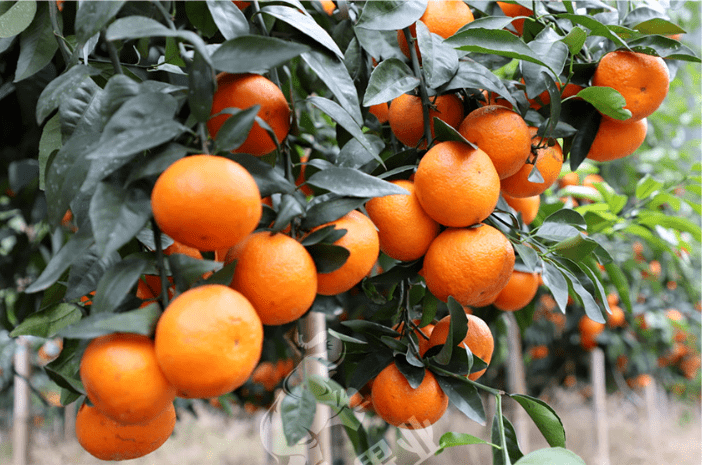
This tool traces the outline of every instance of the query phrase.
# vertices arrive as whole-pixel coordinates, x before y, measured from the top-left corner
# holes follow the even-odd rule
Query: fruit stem
[[[424,75],[418,59],[417,50],[415,46],[416,39],[411,34],[409,27],[402,29],[408,44],[414,73],[416,77],[420,80],[419,89],[422,104],[422,108],[424,127],[424,132],[427,144],[428,148],[432,141],[431,126],[429,116],[429,109],[432,104],[429,100]]]
[[[506,441],[505,429],[503,420],[502,407],[502,394],[495,394],[496,404],[496,414],[498,422],[498,429],[500,437],[503,459],[503,464],[507,465],[511,465],[511,461],[508,453]]]
[[[161,240],[161,232],[154,218],[151,219],[157,258],[157,266],[161,282],[161,300],[163,311],[168,306],[168,283],[165,268],[164,255]]]
[[[106,40],[106,44],[108,51],[109,57],[114,69],[117,74],[124,74],[122,68],[118,55],[117,50],[113,42]],[[101,31],[101,35],[104,37],[106,34],[106,30],[104,27]]]
[[[52,26],[53,33],[59,45],[59,48],[63,57],[64,61],[67,67],[70,61],[71,53],[62,34],[62,32],[58,20],[58,9],[57,5],[55,1],[49,1],[49,13]]]
[[[456,374],[440,368],[435,365],[431,365],[430,369],[442,375],[453,378],[472,385],[476,388],[484,391],[496,396],[500,396],[506,393],[504,391],[492,388],[481,384],[469,379],[467,376],[458,375]]]

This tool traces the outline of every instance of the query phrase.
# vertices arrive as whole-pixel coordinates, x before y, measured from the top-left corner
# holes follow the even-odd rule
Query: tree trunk
[[[596,434],[597,434],[596,441],[597,442],[596,449],[598,458],[596,462],[599,465],[610,465],[609,451],[608,422],[606,407],[606,390],[605,381],[604,352],[598,347],[591,352],[591,378],[593,386],[593,393]]]
[[[29,456],[29,444],[30,390],[28,382],[30,374],[29,344],[25,337],[18,337],[14,357],[14,365],[16,373],[14,377],[14,398],[13,421],[13,465],[27,465]]]
[[[508,330],[508,349],[509,353],[508,364],[507,379],[508,389],[510,393],[526,394],[526,385],[521,336],[517,322],[513,313],[509,312],[505,314]],[[527,414],[524,409],[512,402],[512,419],[520,448],[525,454],[529,452],[530,448],[528,430],[530,421]]]

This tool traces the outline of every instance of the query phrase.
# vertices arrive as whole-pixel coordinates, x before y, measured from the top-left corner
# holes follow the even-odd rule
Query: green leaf
[[[79,88],[85,80],[90,79],[90,76],[99,74],[100,71],[89,66],[81,65],[75,65],[67,70],[65,73],[52,80],[44,89],[40,94],[36,109],[36,117],[38,124],[41,124],[52,111],[56,109],[63,100],[70,97],[73,93],[73,91]]]
[[[591,16],[587,15],[579,15],[566,13],[556,15],[556,17],[566,19],[570,21],[575,25],[580,25],[590,30],[590,35],[599,36],[604,37],[614,42],[615,45],[619,47],[623,47],[628,49],[626,42],[613,32],[612,32],[608,26],[598,21]]]
[[[409,1],[405,0],[390,0],[379,2],[372,1],[365,4],[356,27],[377,30],[397,30],[405,28],[416,22],[422,16],[426,9],[427,5],[426,0],[413,0]]]
[[[206,2],[185,2],[185,11],[189,21],[196,28],[206,37],[210,38],[218,32],[218,28],[213,19]]]
[[[273,232],[279,232],[289,225],[294,218],[302,216],[304,214],[305,210],[304,200],[297,196],[290,194],[283,194],[278,208],[277,217],[271,228]]]
[[[451,403],[470,419],[481,425],[486,424],[484,409],[481,397],[476,388],[466,380],[460,380],[452,377],[437,375],[436,379],[444,392],[448,397]]]
[[[396,185],[352,168],[343,168],[331,167],[313,174],[308,180],[309,184],[329,191],[339,195],[353,197],[369,198],[390,195],[406,195],[410,193],[406,190]]]
[[[363,105],[367,107],[384,102],[388,102],[401,95],[415,88],[419,85],[419,79],[415,77],[409,66],[402,61],[396,58],[389,58],[384,60],[372,71],[364,97]]]
[[[164,146],[160,151],[152,151],[146,159],[134,164],[133,168],[124,184],[127,186],[139,179],[157,176],[173,163],[186,155],[187,151],[186,147],[176,143],[171,143]]]
[[[560,258],[556,264],[569,282],[575,292],[581,299],[586,313],[589,318],[599,323],[605,323],[606,321],[601,309],[590,292],[582,285],[580,278],[582,278],[586,284],[589,278],[581,273],[579,267],[574,263],[565,258]],[[578,272],[580,276],[576,275]]]
[[[268,196],[274,193],[291,193],[295,190],[295,186],[287,180],[281,171],[273,167],[258,157],[253,156],[249,154],[231,154],[226,157],[240,164],[253,176],[262,197]]]
[[[183,292],[188,289],[196,282],[201,279],[204,274],[218,270],[223,267],[223,263],[215,261],[200,259],[181,254],[173,254],[168,256],[167,260],[175,282],[178,291]]]
[[[493,464],[498,465],[506,465],[514,462],[520,459],[523,455],[522,451],[520,450],[516,433],[513,425],[506,417],[502,416],[502,422],[504,427],[505,441],[507,448],[506,452],[500,449],[502,448],[495,448],[492,450],[493,460]],[[501,440],[499,428],[499,416],[496,414],[493,418],[491,429],[491,439],[493,442],[501,444]]]
[[[469,141],[460,133],[454,128],[448,124],[437,117],[433,117],[435,140],[442,141],[456,141],[464,143],[474,148],[478,148],[473,143]]]
[[[422,21],[418,21],[416,27],[417,37],[418,43],[422,58],[422,68],[425,74],[425,78],[428,86],[432,88],[437,88],[451,80],[458,70],[458,55],[454,49],[448,45],[444,44],[444,40],[441,36],[431,33]]]
[[[395,356],[395,365],[408,382],[412,389],[417,389],[421,384],[424,378],[427,369],[422,365],[419,367],[411,364],[402,356]],[[401,342],[394,339],[389,340],[394,341],[402,345]],[[387,337],[383,337],[384,341]]]
[[[76,339],[65,339],[62,351],[60,352],[59,357],[47,365],[44,369],[51,380],[61,387],[75,394],[81,395],[85,395],[85,390],[79,379],[79,368],[80,364],[81,346],[80,341]]]
[[[558,447],[542,449],[530,453],[518,460],[514,465],[540,465],[547,464],[570,465],[585,465],[584,461],[574,453],[566,449]]]
[[[690,48],[676,40],[658,35],[651,35],[629,42],[629,47],[634,51],[670,59],[674,59],[696,63],[701,63],[700,58]]]
[[[586,223],[583,217],[578,213],[572,210],[568,209],[560,209],[555,212],[547,217],[544,221],[544,223],[554,223],[567,225],[571,225],[575,228],[583,230],[586,228]]]
[[[532,419],[551,447],[565,447],[565,431],[562,422],[554,410],[547,404],[541,400],[527,395],[519,394],[511,394],[510,397],[522,406],[527,413]]]
[[[58,48],[58,44],[51,27],[51,22],[48,11],[48,5],[42,2],[37,13],[29,27],[20,33],[20,53],[17,63],[15,74],[14,82],[19,82],[37,73],[49,64]]]
[[[28,0],[26,1],[17,1],[6,11],[0,15],[0,38],[9,38],[15,36],[25,30],[32,22],[35,16],[37,9],[37,4],[35,0]]]
[[[193,55],[193,59],[188,68],[188,101],[192,116],[199,122],[203,123],[207,121],[211,114],[212,100],[215,86],[213,70],[199,52],[195,50]]]
[[[663,184],[653,178],[648,174],[646,174],[637,182],[635,190],[635,195],[637,199],[641,200],[649,197],[656,192],[660,190],[663,186]]]
[[[212,55],[212,62],[217,70],[235,74],[256,72],[261,73],[282,65],[303,53],[310,51],[310,47],[303,44],[287,41],[271,37],[252,35],[247,35],[234,38],[223,43]]]
[[[599,247],[598,243],[581,233],[577,233],[577,235],[561,241],[553,247],[557,254],[577,262],[579,262],[590,255],[593,251]]]
[[[449,331],[446,339],[440,351],[434,358],[439,364],[446,365],[450,362],[455,347],[458,347],[466,336],[468,325],[466,314],[463,308],[453,297],[449,297],[447,304],[450,316],[450,320]],[[468,363],[472,366],[472,355]],[[470,370],[470,366],[467,368]]]
[[[517,107],[517,103],[500,79],[486,67],[476,62],[470,61],[460,61],[458,70],[452,80],[442,86],[442,90],[448,90],[468,88],[484,89],[497,94],[504,98],[515,107]]]
[[[608,276],[610,280],[617,290],[620,300],[627,310],[630,312],[632,311],[632,305],[629,292],[629,284],[626,276],[619,265],[613,262],[604,265]]]
[[[558,74],[546,63],[526,44],[518,37],[508,31],[502,30],[494,30],[479,28],[474,28],[465,30],[456,34],[445,40],[446,43],[460,50],[479,53],[487,53],[531,62],[546,67],[555,75]]]
[[[243,12],[232,2],[207,0],[206,4],[214,22],[225,39],[229,40],[249,33],[249,24]]]
[[[224,112],[232,114],[224,122],[217,133],[215,140],[215,152],[223,151],[227,152],[235,150],[244,143],[255,121],[260,106],[258,104],[243,110],[232,108]]]
[[[434,455],[440,454],[445,448],[465,445],[480,444],[486,444],[491,446],[494,448],[498,448],[501,446],[494,444],[472,435],[464,433],[447,432],[442,435],[439,441],[439,448]]]
[[[288,446],[293,446],[308,435],[312,424],[316,409],[315,397],[305,384],[301,384],[290,389],[283,398],[280,404],[280,410],[283,430]]]
[[[589,86],[577,93],[577,97],[582,99],[590,103],[601,113],[618,120],[625,120],[631,117],[631,112],[624,108],[626,101],[622,95],[616,90],[610,87]]]
[[[651,227],[660,226],[666,228],[670,228],[682,232],[686,232],[692,235],[693,237],[698,243],[702,241],[702,230],[697,222],[694,222],[686,218],[671,216],[658,212],[642,211],[638,218],[640,225]]]
[[[107,334],[120,332],[138,334],[149,336],[153,334],[158,320],[161,315],[161,310],[159,304],[154,302],[142,308],[118,314],[110,313],[99,313],[93,314],[64,329],[58,333],[63,337],[78,339],[92,339]]]
[[[576,237],[579,233],[578,229],[570,225],[551,222],[544,222],[538,229],[535,234],[535,236],[552,241],[559,242]],[[560,211],[566,211],[565,209]]]
[[[679,26],[663,18],[654,18],[639,23],[631,28],[644,34],[658,34],[662,35],[683,34],[687,32]]]
[[[45,190],[45,180],[47,164],[52,152],[59,150],[62,146],[61,127],[61,122],[58,114],[56,114],[45,123],[39,143],[39,153],[38,157],[39,163],[39,190]]]
[[[513,246],[519,257],[522,261],[526,267],[528,271],[532,272],[536,271],[540,261],[538,254],[533,248],[529,247],[522,243],[512,243]]]
[[[544,261],[544,268],[542,276],[544,283],[550,290],[560,310],[565,314],[568,298],[568,283],[559,268],[554,265],[549,261]]]
[[[575,55],[578,54],[584,45],[587,38],[587,33],[580,26],[575,26],[566,36],[561,39],[568,47],[571,55]]]
[[[331,100],[317,96],[310,96],[307,100],[325,113],[352,135],[364,148],[374,155],[374,157],[381,161],[377,155],[377,151],[374,146],[366,137],[361,128],[351,114],[347,110],[337,103]]]
[[[365,204],[368,198],[363,197],[359,198],[353,197],[340,197],[327,199],[310,205],[305,217],[301,225],[303,229],[308,229],[337,220],[352,210],[354,210]]]
[[[123,1],[111,1],[107,2],[81,2],[76,13],[75,24],[75,30],[76,38],[79,44],[84,44],[93,36],[106,26],[110,21],[116,17],[125,2]]]
[[[62,303],[44,310],[42,310],[31,315],[24,320],[10,333],[11,338],[23,335],[29,335],[46,338],[53,337],[63,328],[80,320],[82,315],[76,305],[66,303]]]
[[[312,17],[299,11],[298,9],[280,5],[272,5],[261,8],[261,12],[272,16],[286,23],[304,34],[309,38],[318,43],[339,57],[342,61],[344,57],[343,53],[327,31],[317,24]]]
[[[150,267],[150,262],[145,255],[135,254],[124,259],[116,263],[105,272],[98,284],[91,309],[91,314],[104,313],[109,313],[116,309],[119,305],[129,294],[134,285],[136,285],[139,278]]]
[[[107,257],[129,241],[142,229],[151,216],[150,193],[138,188],[124,189],[122,185],[108,182],[99,183],[90,203],[90,216],[97,248],[101,257]]]
[[[318,273],[330,273],[340,268],[346,261],[350,255],[350,252],[344,247],[331,244],[318,243],[305,247],[313,259]]]
[[[67,289],[65,296],[65,300],[74,300],[86,295],[95,290],[100,279],[106,270],[121,259],[120,255],[116,252],[104,258],[100,257],[97,251],[97,247],[93,245],[90,249],[79,258],[71,267],[68,277]]]

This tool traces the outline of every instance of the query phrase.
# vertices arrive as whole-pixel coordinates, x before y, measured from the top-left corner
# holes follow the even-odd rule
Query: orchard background
[[[410,179],[429,148],[450,140],[467,145],[463,131],[430,110],[435,95],[454,95],[465,115],[488,103],[504,103],[534,128],[558,141],[566,158],[557,180],[540,195],[538,211],[530,221],[502,197],[484,223],[502,232],[516,250],[516,270],[539,273],[543,282],[523,309],[506,313],[490,302],[469,310],[488,324],[496,345],[485,374],[475,383],[462,376],[470,371],[471,351],[442,349],[421,358],[421,336],[400,330],[397,324],[426,326],[449,314],[454,322],[466,317],[462,306],[435,298],[421,275],[423,258],[401,261],[381,252],[367,277],[346,292],[317,296],[305,315],[287,323],[265,325],[261,361],[246,383],[217,398],[175,400],[180,423],[164,447],[134,463],[171,463],[191,451],[193,463],[246,463],[273,460],[264,450],[297,464],[316,440],[341,463],[368,463],[373,450],[379,463],[418,463],[423,455],[406,455],[409,438],[424,438],[432,462],[493,459],[493,463],[605,463],[608,454],[612,463],[700,463],[700,244],[701,182],[700,5],[695,2],[517,2],[530,11],[513,20],[497,2],[466,2],[474,19],[444,38],[429,17],[415,28],[418,46],[403,53],[398,42],[425,13],[428,2],[301,2],[289,0],[252,2],[4,2],[0,3],[0,96],[2,119],[0,198],[0,323],[0,457],[27,463],[28,428],[33,430],[31,460],[38,464],[59,449],[58,463],[96,463],[73,442],[75,410],[87,394],[77,369],[87,344],[100,335],[125,332],[150,336],[170,300],[196,286],[230,283],[237,267],[214,250],[202,250],[200,258],[164,252],[173,242],[153,219],[150,197],[155,181],[166,168],[187,155],[210,153],[237,161],[254,177],[262,198],[269,197],[257,229],[282,232],[303,243],[318,270],[338,270],[349,254],[334,244],[339,234],[307,234],[314,228],[365,207],[370,199],[404,193],[389,181]],[[602,163],[586,158],[604,116],[626,120],[625,100],[616,90],[590,85],[599,60],[615,49],[662,57],[670,74],[670,88],[663,104],[647,118],[645,142],[631,155]],[[268,154],[234,153],[263,116],[242,107],[214,136],[208,126],[219,73],[263,75],[280,88],[291,111],[290,130]],[[425,430],[396,430],[351,397],[393,361],[412,385],[431,371],[439,378],[451,404],[445,417]],[[377,109],[407,93],[417,95],[422,103],[419,138],[408,144]],[[161,275],[150,295],[139,294],[147,275]],[[261,443],[241,458],[242,437]],[[588,333],[582,321],[610,322]],[[449,334],[462,340],[460,325],[451,324]],[[569,97],[567,83],[584,88]],[[188,434],[215,439],[187,442]],[[545,177],[537,167],[528,180]],[[68,434],[58,441],[61,425]]]

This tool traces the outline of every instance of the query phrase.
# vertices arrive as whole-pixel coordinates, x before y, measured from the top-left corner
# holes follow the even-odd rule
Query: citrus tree
[[[674,202],[664,181],[645,176],[626,161],[643,143],[678,67],[700,61],[691,49],[669,35],[685,33],[656,2],[296,1],[262,2],[1,2],[2,97],[13,104],[4,116],[9,143],[4,152],[2,256],[2,323],[15,336],[62,337],[63,351],[44,370],[62,388],[61,403],[81,402],[76,428],[79,441],[91,454],[104,459],[134,458],[151,452],[168,438],[175,424],[174,399],[205,399],[227,408],[232,399],[251,407],[272,405],[272,389],[284,383],[286,395],[274,404],[281,413],[287,442],[294,445],[309,435],[317,404],[327,404],[341,417],[358,457],[370,461],[377,439],[355,416],[361,408],[371,408],[386,424],[407,429],[426,428],[439,419],[450,404],[476,422],[493,425],[490,439],[446,431],[432,453],[454,445],[486,444],[493,449],[494,464],[584,463],[566,448],[565,431],[555,411],[539,399],[486,384],[501,325],[500,312],[513,311],[525,336],[533,319],[534,299],[542,282],[555,308],[588,326],[604,324],[615,305],[608,296],[615,288],[629,312],[631,276],[618,247],[637,235],[657,250],[699,247],[700,225],[678,214],[684,204],[700,213],[692,197]],[[300,361],[311,338],[302,323],[312,313],[326,315],[328,336],[344,345],[327,377],[310,374]],[[551,202],[561,172],[599,165],[626,168],[634,194],[603,183],[567,187]],[[506,398],[527,411],[551,447],[524,455],[502,408]],[[685,186],[692,194],[699,191],[699,164],[689,163]],[[495,398],[496,415],[487,419],[482,398],[486,394]],[[572,198],[594,202],[575,209]]]

